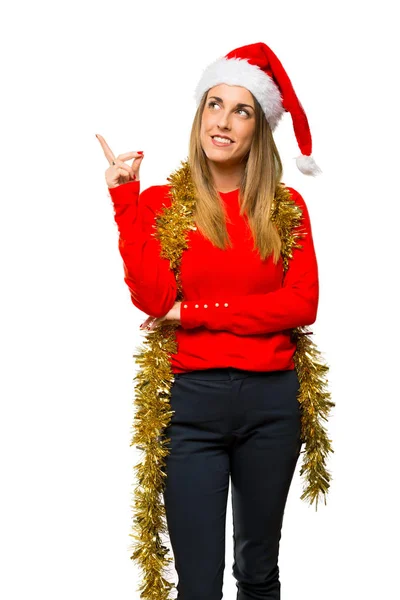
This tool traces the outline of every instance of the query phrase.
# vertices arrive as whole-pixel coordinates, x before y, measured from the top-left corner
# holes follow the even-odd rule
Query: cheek
[[[215,113],[214,115],[204,115],[202,121],[202,125],[201,129],[205,132],[207,133],[209,131],[214,129],[215,128],[215,124],[218,123],[218,117]]]
[[[200,129],[200,134],[203,135],[206,133],[208,128],[209,128],[208,121],[207,119],[203,117]]]
[[[247,146],[250,146],[252,141],[254,132],[254,128],[253,127],[251,128],[245,128],[243,131],[242,135],[242,139],[243,143]]]

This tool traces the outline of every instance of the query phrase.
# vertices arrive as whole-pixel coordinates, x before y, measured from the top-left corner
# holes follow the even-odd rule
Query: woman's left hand
[[[176,302],[167,314],[160,318],[153,317],[149,317],[140,325],[140,329],[154,330],[160,323],[166,320],[180,325],[180,308],[181,302]]]

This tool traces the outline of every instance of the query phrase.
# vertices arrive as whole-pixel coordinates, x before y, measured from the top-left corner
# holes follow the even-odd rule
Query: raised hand
[[[108,188],[114,188],[120,185],[134,180],[138,181],[140,179],[139,172],[143,157],[143,152],[137,151],[121,154],[115,157],[113,153],[103,137],[99,134],[95,134],[103,150],[106,158],[110,166],[108,168],[105,172],[105,177]],[[124,162],[133,159],[132,167]]]

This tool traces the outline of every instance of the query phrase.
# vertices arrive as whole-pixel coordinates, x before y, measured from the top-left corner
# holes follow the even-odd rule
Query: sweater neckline
[[[240,188],[237,188],[228,192],[226,192],[218,191],[219,194],[224,195],[230,195],[238,192]]]

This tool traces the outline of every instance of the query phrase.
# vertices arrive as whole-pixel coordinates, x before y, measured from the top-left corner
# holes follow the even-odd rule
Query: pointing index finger
[[[95,134],[100,143],[103,149],[105,155],[110,165],[111,165],[115,158],[114,154],[113,153],[103,137],[99,134]]]

